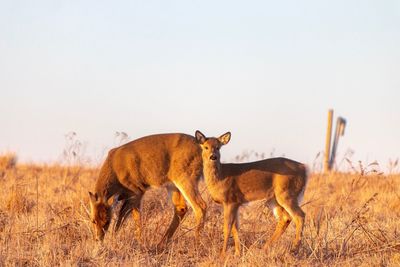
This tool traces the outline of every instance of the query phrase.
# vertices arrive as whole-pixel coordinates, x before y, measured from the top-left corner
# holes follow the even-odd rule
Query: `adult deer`
[[[112,207],[109,203],[109,199],[114,196],[114,201],[119,200],[123,201],[115,226],[115,230],[119,229],[128,215],[132,212],[136,227],[136,237],[140,239],[140,203],[143,195],[150,186],[158,187],[166,185],[175,208],[174,216],[159,245],[166,243],[173,235],[187,211],[185,200],[190,204],[194,211],[197,223],[196,233],[196,240],[203,225],[206,206],[198,191],[198,181],[202,174],[202,165],[201,150],[193,136],[175,133],[176,134],[160,134],[143,137],[111,150],[102,166],[95,188],[95,193],[89,192],[91,210],[90,215],[96,239],[103,240],[105,233],[109,227],[111,219]]]
[[[223,205],[224,213],[224,241],[221,256],[224,257],[226,253],[228,239],[232,230],[235,246],[235,254],[240,255],[240,243],[238,233],[239,228],[238,221],[238,210],[241,205],[248,202],[265,199],[271,208],[278,222],[275,231],[270,239],[266,243],[264,247],[266,252],[268,247],[282,235],[292,220],[296,225],[296,234],[293,244],[293,250],[297,251],[301,240],[305,214],[299,206],[305,191],[307,179],[306,167],[302,164],[286,158],[273,158],[254,162],[238,164],[224,164],[220,162],[220,148],[229,142],[231,134],[228,132],[217,138],[212,137],[208,138],[199,131],[196,131],[195,136],[202,149],[203,167],[203,172],[207,188],[211,196],[214,201]]]

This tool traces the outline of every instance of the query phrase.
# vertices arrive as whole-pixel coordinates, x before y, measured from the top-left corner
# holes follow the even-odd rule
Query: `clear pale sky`
[[[324,150],[327,110],[334,107],[335,114],[345,117],[348,123],[345,135],[339,142],[338,158],[348,149],[354,150],[353,160],[371,161],[378,160],[385,167],[390,159],[400,158],[400,1],[141,1],[0,1],[0,151],[15,151],[22,161],[51,162],[59,159],[65,144],[65,134],[74,130],[87,148],[87,155],[100,163],[105,151],[115,145],[115,131],[124,131],[133,139],[149,134],[165,132],[181,132],[193,134],[197,128],[207,135],[218,135],[230,130],[232,134],[231,143],[222,150],[223,159],[229,161],[246,150],[283,155],[310,164],[318,152]]]

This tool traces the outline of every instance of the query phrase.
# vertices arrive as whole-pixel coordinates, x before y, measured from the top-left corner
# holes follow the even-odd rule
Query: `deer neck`
[[[211,187],[219,183],[223,180],[222,173],[222,164],[218,161],[216,162],[208,162],[204,163],[204,167],[203,169],[205,182],[208,187]]]
[[[114,190],[113,186],[114,187],[112,183],[106,179],[98,179],[95,187],[95,191],[98,195],[100,197],[104,198],[108,200],[109,198],[115,194]]]

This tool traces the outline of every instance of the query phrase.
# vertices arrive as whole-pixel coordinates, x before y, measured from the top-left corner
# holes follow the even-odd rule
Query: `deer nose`
[[[210,160],[214,160],[213,161],[217,160],[217,156],[214,154],[213,153],[210,157]]]

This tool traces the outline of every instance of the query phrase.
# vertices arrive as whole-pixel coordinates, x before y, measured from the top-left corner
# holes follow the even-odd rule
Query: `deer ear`
[[[196,140],[199,144],[203,144],[206,140],[206,139],[205,135],[198,130],[195,132],[195,136]]]
[[[96,203],[98,199],[98,197],[97,193],[93,194],[92,192],[89,192],[90,201],[93,203]]]
[[[224,134],[219,137],[218,140],[224,145],[225,145],[229,142],[231,137],[231,134],[232,133],[228,132]]]

